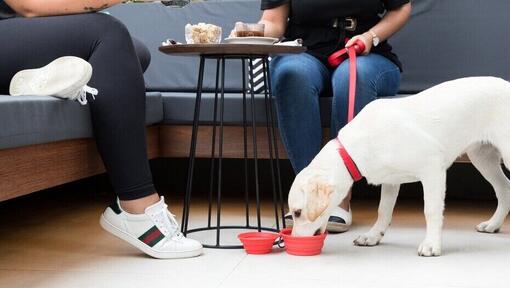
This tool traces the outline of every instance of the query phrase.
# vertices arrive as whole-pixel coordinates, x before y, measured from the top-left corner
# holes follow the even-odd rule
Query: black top
[[[324,63],[327,63],[327,57],[334,52],[344,47],[346,37],[351,37],[366,32],[381,20],[381,15],[386,11],[396,9],[411,1],[409,0],[261,0],[261,10],[271,9],[289,3],[290,5],[289,21],[285,34],[285,38],[291,40],[299,38],[303,39],[303,43],[309,50],[306,52],[316,57]],[[402,70],[402,66],[396,55],[391,52],[392,48],[387,41],[383,41],[377,47],[373,47],[371,52],[381,54],[393,62]],[[357,27],[355,31],[347,31],[343,28],[346,26],[345,21],[339,21],[338,27],[333,27],[332,23],[335,18],[344,19],[350,17],[357,19]]]
[[[13,17],[16,15],[14,11],[2,0],[0,0],[0,20]]]

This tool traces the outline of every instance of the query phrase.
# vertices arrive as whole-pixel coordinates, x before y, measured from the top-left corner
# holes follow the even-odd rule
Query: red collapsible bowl
[[[238,234],[238,238],[242,243],[247,254],[266,254],[271,252],[275,241],[279,236],[279,235],[275,233],[261,232],[249,232],[245,233]]]
[[[320,254],[324,245],[324,241],[328,233],[326,232],[320,235],[310,236],[291,236],[292,230],[293,229],[288,228],[281,230],[280,234],[283,239],[285,245],[285,249],[288,254],[300,256],[311,256]]]

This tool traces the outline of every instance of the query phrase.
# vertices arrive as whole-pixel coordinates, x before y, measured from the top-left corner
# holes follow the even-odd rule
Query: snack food
[[[221,36],[222,32],[221,27],[211,24],[199,23],[196,25],[187,24],[185,27],[185,36],[187,44],[218,44],[221,40]]]

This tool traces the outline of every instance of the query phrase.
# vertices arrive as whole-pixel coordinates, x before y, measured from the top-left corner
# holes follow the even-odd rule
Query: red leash
[[[361,54],[366,49],[365,44],[361,40],[357,40],[354,44],[348,48],[345,48],[338,51],[329,56],[328,61],[331,67],[337,67],[345,60],[349,57],[349,91],[348,114],[348,123],[354,118],[354,112],[356,92],[356,88],[357,60],[357,55]]]
[[[356,57],[363,52],[366,48],[364,44],[361,40],[357,40],[351,47],[342,49],[332,54],[328,59],[329,64],[333,67],[338,67],[345,59],[349,58],[349,88],[348,111],[348,117],[347,122],[350,122],[354,117],[356,90],[356,86],[357,62]],[[355,163],[337,136],[336,140],[339,145],[338,151],[347,169],[354,181],[362,180],[362,175]]]

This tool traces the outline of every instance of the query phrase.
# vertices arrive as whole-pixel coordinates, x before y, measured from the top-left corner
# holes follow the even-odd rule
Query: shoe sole
[[[86,61],[80,58],[72,56],[67,56],[58,58],[42,68],[24,70],[15,74],[11,81],[9,91],[12,96],[34,95],[49,96],[55,96],[63,98],[70,98],[72,92],[77,91],[86,85],[90,81],[92,74],[92,66]],[[40,87],[34,87],[30,84],[43,75],[48,73],[52,75],[45,84]]]
[[[169,259],[190,258],[200,256],[202,253],[202,248],[194,250],[179,252],[164,252],[155,250],[148,246],[137,238],[134,237],[118,228],[109,222],[102,213],[100,220],[100,224],[103,229],[117,237],[127,242],[136,248],[140,250],[146,254],[154,258],[161,259]]]
[[[338,223],[334,223],[328,222],[326,229],[328,232],[333,233],[342,233],[347,231],[350,229],[350,225]],[[285,219],[285,223],[287,228],[292,228],[293,226],[293,220],[287,219]]]

